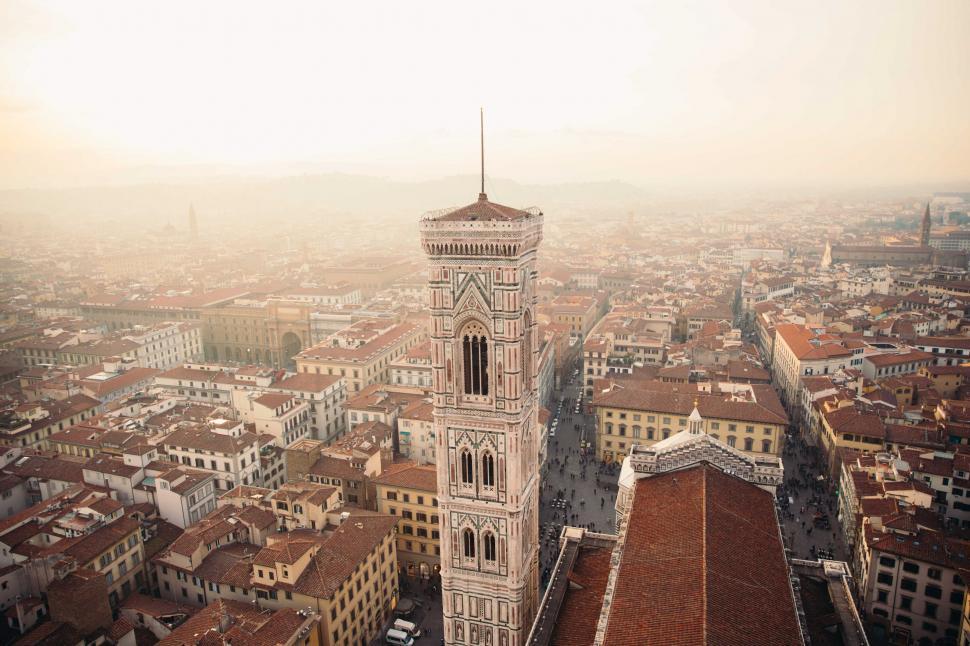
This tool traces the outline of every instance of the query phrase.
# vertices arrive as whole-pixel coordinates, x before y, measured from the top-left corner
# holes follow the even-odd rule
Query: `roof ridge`
[[[701,490],[701,510],[702,514],[701,525],[701,550],[702,548],[701,561],[702,611],[703,615],[702,622],[702,643],[707,645],[708,617],[708,607],[707,552],[707,489],[710,472],[711,467],[705,461],[703,468],[704,472]]]

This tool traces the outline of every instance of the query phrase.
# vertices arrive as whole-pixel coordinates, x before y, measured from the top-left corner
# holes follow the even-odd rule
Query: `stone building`
[[[421,222],[422,246],[429,259],[434,418],[437,447],[437,481],[440,512],[442,600],[445,644],[522,645],[536,612],[538,597],[538,510],[540,478],[537,468],[539,439],[536,368],[538,351],[536,251],[542,235],[543,215],[538,209],[519,210],[489,202],[483,191],[475,204],[426,215]]]

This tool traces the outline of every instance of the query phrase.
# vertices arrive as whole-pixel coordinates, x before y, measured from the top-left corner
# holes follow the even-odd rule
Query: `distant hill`
[[[469,203],[477,198],[480,178],[473,176],[455,176],[420,182],[401,182],[379,177],[334,173],[269,178],[227,177],[201,181],[60,189],[0,190],[0,216],[45,215],[56,220],[65,217],[84,220],[102,221],[107,218],[145,219],[184,219],[192,202],[200,216],[209,219],[292,216],[297,218],[323,214],[416,217],[425,211]],[[523,207],[535,205],[547,210],[554,208],[631,208],[648,200],[649,194],[636,186],[618,181],[544,185],[522,184],[507,179],[487,179],[486,186],[490,199],[512,206]]]

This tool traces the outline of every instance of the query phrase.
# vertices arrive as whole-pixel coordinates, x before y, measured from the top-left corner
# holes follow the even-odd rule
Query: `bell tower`
[[[464,207],[427,214],[420,223],[422,246],[429,259],[434,418],[440,522],[444,638],[447,645],[520,646],[526,640],[538,605],[538,508],[539,500],[536,307],[536,251],[541,240],[543,215],[537,208],[519,210],[490,202],[483,191],[476,202]]]

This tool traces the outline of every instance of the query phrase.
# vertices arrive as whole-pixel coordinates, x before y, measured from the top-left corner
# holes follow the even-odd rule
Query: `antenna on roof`
[[[482,201],[487,199],[484,187],[485,176],[484,173],[484,124],[483,107],[480,107],[480,145],[481,167],[481,188],[479,196],[479,200]]]

